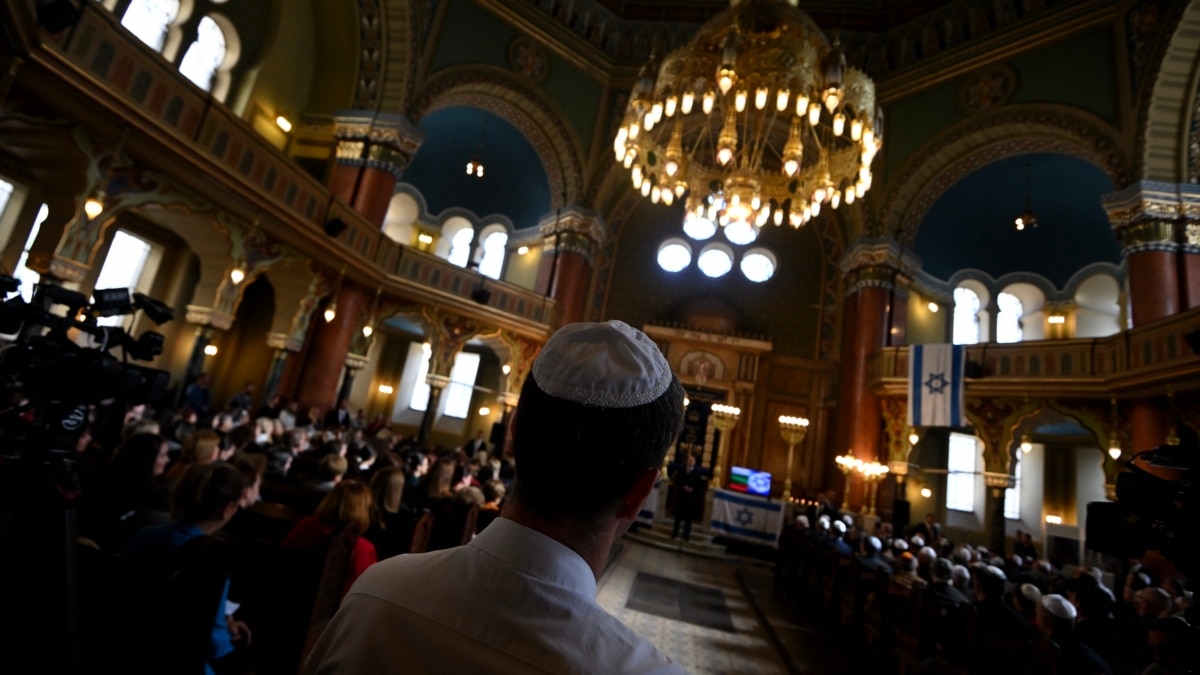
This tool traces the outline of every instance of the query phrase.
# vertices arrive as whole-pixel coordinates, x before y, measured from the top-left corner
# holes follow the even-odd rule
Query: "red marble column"
[[[1200,252],[1193,252],[1189,250],[1180,252],[1177,263],[1180,277],[1180,288],[1181,292],[1180,303],[1180,311],[1200,307]]]
[[[589,294],[593,271],[592,256],[601,238],[599,219],[595,216],[572,210],[547,219],[542,222],[543,251],[535,289],[555,300],[558,306],[558,325],[586,320],[587,316]]]
[[[1127,416],[1130,432],[1130,437],[1133,453],[1139,452],[1157,447],[1165,442],[1168,428],[1167,416],[1165,410],[1152,399],[1138,399],[1130,402]]]
[[[1126,254],[1128,275],[1129,301],[1133,325],[1137,327],[1176,314],[1180,310],[1179,275],[1176,254],[1172,251],[1150,250],[1142,250]]]
[[[890,263],[895,257],[893,248],[883,244],[871,244],[858,247],[848,254],[848,281],[851,292],[845,305],[837,418],[836,444],[831,450],[835,456],[850,451],[854,456],[866,461],[880,461],[882,446],[882,413],[878,399],[869,388],[868,359],[886,343],[889,304],[892,300],[893,267]],[[863,482],[852,473],[843,485],[843,498],[854,511],[861,509],[866,494]],[[830,461],[827,466],[834,467],[834,462]]]
[[[348,204],[376,227],[382,227],[397,181],[397,176],[420,145],[423,135],[402,117],[356,111],[335,116],[335,134],[338,140],[337,162],[328,183],[335,196]],[[315,325],[301,353],[290,359],[281,379],[283,384],[295,383],[295,396],[304,412],[311,406],[327,410],[336,404],[346,360],[353,336],[361,330],[361,313],[373,297],[369,291],[349,281],[342,281],[336,290],[336,313],[332,321],[326,322],[323,315],[312,318]],[[291,360],[302,362],[302,366],[291,367]]]
[[[361,330],[360,320],[361,312],[371,300],[372,294],[364,288],[348,282],[343,282],[336,296],[336,314],[332,321],[326,322],[322,315],[313,320],[317,322],[306,351],[304,367],[300,373],[295,397],[300,403],[302,413],[315,406],[325,412],[336,404],[347,353],[354,333]]]

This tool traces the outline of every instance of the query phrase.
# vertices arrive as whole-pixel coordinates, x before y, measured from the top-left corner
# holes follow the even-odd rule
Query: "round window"
[[[700,254],[697,260],[698,267],[706,275],[712,278],[722,277],[732,269],[733,263],[732,253],[728,247],[720,244],[709,244]]]
[[[731,243],[741,246],[747,245],[752,243],[757,239],[758,231],[756,227],[748,221],[740,220],[728,223],[725,227],[724,232],[725,236]]]
[[[706,240],[712,237],[716,233],[717,225],[708,219],[692,213],[685,218],[683,227],[685,234],[695,240]]]
[[[671,273],[682,271],[691,263],[692,255],[690,246],[681,239],[672,239],[665,242],[660,246],[657,257],[658,263],[662,269]]]
[[[752,282],[761,283],[771,279],[776,269],[776,262],[775,257],[770,251],[760,248],[748,250],[741,260],[740,268],[744,276]]]

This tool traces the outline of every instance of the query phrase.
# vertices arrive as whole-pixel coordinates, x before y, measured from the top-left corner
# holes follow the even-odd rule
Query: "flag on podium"
[[[773,547],[777,546],[783,523],[784,503],[777,501],[770,501],[764,498],[748,496],[737,492],[717,489],[713,491],[713,503],[710,527],[722,536],[744,540]]]
[[[965,425],[964,400],[964,385],[965,347],[961,345],[939,344],[910,346],[909,374],[908,423],[914,427],[960,427]]]

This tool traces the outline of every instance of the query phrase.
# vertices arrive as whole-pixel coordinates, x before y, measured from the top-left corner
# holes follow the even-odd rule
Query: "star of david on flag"
[[[712,515],[710,525],[715,534],[725,537],[739,539],[773,547],[777,546],[783,522],[784,506],[782,502],[774,501],[733,491],[717,489],[712,491],[713,495]]]
[[[962,427],[965,423],[963,386],[964,382],[965,347],[960,345],[940,344],[910,346],[909,376],[908,423],[915,427]]]

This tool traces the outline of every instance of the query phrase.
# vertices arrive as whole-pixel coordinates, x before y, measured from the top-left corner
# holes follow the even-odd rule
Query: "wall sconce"
[[[204,347],[204,354],[207,356],[214,356],[218,354],[218,346],[211,344],[209,344]]]
[[[935,302],[928,302],[928,308],[931,313],[937,313],[940,309],[939,305]]]
[[[527,254],[530,250],[528,246],[520,246],[517,250],[518,255],[523,255]]]
[[[504,364],[501,369],[503,374],[507,375],[511,373],[511,366],[508,364]]]
[[[374,329],[371,325],[367,324],[369,325],[364,325],[362,329],[362,333],[365,338],[369,338],[373,335]]]
[[[486,417],[490,415],[491,411],[490,407],[486,406],[479,407],[478,413],[480,417]]]
[[[230,279],[235,286],[243,282],[246,276],[246,272],[243,265],[239,262],[230,270]]]
[[[1063,521],[1062,517],[1058,515],[1045,515],[1045,523],[1053,525],[1061,525]]]
[[[915,447],[918,443],[920,439],[919,435],[915,429],[910,429],[910,432],[908,436],[908,441],[910,445]]]
[[[1020,445],[1020,449],[1023,454],[1027,454],[1031,452],[1033,448],[1032,440],[1030,434],[1024,434],[1021,439]]]
[[[394,388],[390,385],[384,384],[378,385],[378,393],[386,395],[390,395],[394,393]]]
[[[337,317],[337,302],[336,298],[344,277],[345,267],[343,266],[339,274],[338,280],[334,287],[332,294],[331,292],[332,299],[330,303],[324,311],[324,319],[327,324],[331,322]]]
[[[1054,325],[1060,325],[1065,324],[1066,318],[1063,314],[1059,313],[1050,314],[1047,320],[1049,324]]]
[[[275,122],[278,127],[286,134],[291,132],[293,127],[292,123],[285,116],[281,115],[277,115]]]
[[[1108,453],[1113,461],[1117,461],[1122,455],[1122,449],[1120,440],[1115,433],[1109,438]]]
[[[432,244],[434,240],[433,236],[427,233],[420,233],[417,238],[419,244],[427,246]]]
[[[920,495],[924,498],[932,498],[932,490],[929,488],[922,488],[920,491]]]

